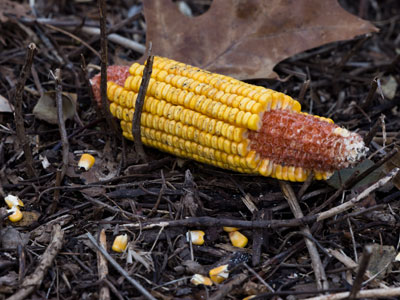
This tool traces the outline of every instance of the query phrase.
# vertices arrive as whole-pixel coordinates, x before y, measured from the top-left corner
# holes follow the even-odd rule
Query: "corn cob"
[[[141,119],[141,136],[144,144],[178,156],[192,159],[223,168],[246,173],[272,177],[279,179],[302,182],[313,170],[315,179],[327,179],[333,171],[350,166],[364,157],[367,150],[361,137],[357,134],[335,125],[331,119],[303,113],[299,102],[284,94],[270,89],[245,83],[230,77],[213,73],[166,58],[155,57],[151,77],[146,96]],[[119,118],[124,137],[132,140],[132,122],[136,100],[141,82],[144,66],[134,62],[131,67],[112,66],[108,68],[108,77],[107,94],[112,115]],[[92,79],[93,91],[96,99],[101,106],[99,87],[100,78],[98,74]]]

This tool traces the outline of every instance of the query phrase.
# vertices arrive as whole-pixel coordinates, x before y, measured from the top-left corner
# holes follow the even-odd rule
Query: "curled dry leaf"
[[[56,95],[55,91],[49,91],[45,93],[38,101],[33,110],[35,117],[45,121],[52,124],[58,124],[57,118],[57,114],[56,101],[55,102]],[[73,117],[75,113],[76,108],[77,94],[62,92],[63,103],[63,107],[64,121]]]
[[[6,98],[1,95],[0,96],[0,113],[5,112],[11,113],[14,110],[12,106]]]
[[[15,1],[7,0],[1,0],[0,3],[0,23],[9,21],[9,19],[22,17],[29,16],[31,11],[28,4],[21,4]]]
[[[273,67],[279,62],[297,53],[334,41],[350,39],[356,36],[377,30],[372,24],[348,13],[334,0],[276,0],[264,1],[244,0],[238,1],[214,0],[209,10],[202,15],[192,18],[183,15],[172,1],[146,0],[144,4],[144,11],[147,27],[147,47],[152,41],[152,54],[163,56],[182,62],[206,69],[210,71],[232,76],[238,79],[249,79],[274,77]]]

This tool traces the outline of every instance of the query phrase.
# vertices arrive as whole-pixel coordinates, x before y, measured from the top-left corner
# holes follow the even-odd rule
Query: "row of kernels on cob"
[[[227,76],[210,72],[166,58],[160,57],[155,57],[153,68],[153,77],[164,83],[210,97],[216,97],[214,99],[236,107],[245,96],[248,102],[255,101],[259,103],[264,109],[288,109],[299,112],[301,108],[300,104],[287,95],[263,87],[251,85]],[[142,76],[144,67],[136,63],[131,66],[129,71],[131,75]],[[254,112],[260,112],[260,105],[255,105]]]
[[[163,92],[159,95],[152,92],[152,86],[158,85],[158,82],[151,79],[149,84],[148,95],[160,100],[164,100],[172,105],[176,105],[213,118],[238,126],[247,128],[253,130],[259,129],[260,125],[260,115],[261,111],[254,113],[250,111],[240,110],[240,108],[226,105],[221,102],[206,97],[206,96],[197,94],[180,89],[172,87],[169,85],[164,86],[163,90],[167,90],[171,91],[164,96]],[[137,93],[141,82],[141,77],[137,76],[139,82],[135,85],[131,84],[131,79],[134,77],[128,77],[125,84],[125,89]]]
[[[146,99],[143,111],[148,113],[154,117],[158,121],[163,122],[167,120],[175,121],[179,124],[190,126],[213,135],[226,137],[230,140],[237,142],[244,140],[246,131],[245,128],[235,126],[228,123],[211,118],[178,105],[173,105],[162,100],[157,100],[151,97],[146,98]],[[118,103],[118,97],[115,102],[111,103],[110,108],[113,115],[120,119],[127,121],[132,121],[134,113],[134,108],[129,108]],[[109,83],[112,88],[116,84]],[[110,88],[110,95],[112,95],[112,89]],[[125,90],[121,95],[125,93]]]

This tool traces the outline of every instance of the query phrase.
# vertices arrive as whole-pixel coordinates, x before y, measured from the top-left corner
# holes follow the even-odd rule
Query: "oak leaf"
[[[152,41],[152,54],[163,56],[215,72],[232,76],[239,79],[249,79],[275,77],[273,67],[279,62],[297,53],[328,43],[336,41],[350,39],[356,36],[377,30],[372,24],[348,13],[334,0],[214,0],[208,11],[198,17],[188,17],[183,15],[171,0],[145,0],[144,5],[144,11],[147,27],[147,46]]]

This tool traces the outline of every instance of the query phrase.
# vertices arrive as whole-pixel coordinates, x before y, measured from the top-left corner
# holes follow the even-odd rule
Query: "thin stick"
[[[42,24],[45,26],[51,29],[62,33],[68,36],[73,39],[74,39],[82,44],[95,54],[97,57],[101,58],[100,54],[96,50],[83,40],[75,35],[67,31],[57,27],[50,24]]]
[[[135,108],[132,124],[132,133],[134,140],[135,150],[139,157],[142,161],[146,161],[146,155],[144,151],[143,144],[141,138],[141,132],[140,123],[143,106],[152,71],[154,56],[150,55],[151,51],[151,43],[149,49],[149,55],[146,61],[145,67],[143,73],[142,79],[137,98]]]
[[[364,298],[381,298],[381,299],[385,298],[396,297],[400,296],[400,287],[396,287],[398,288],[377,289],[373,289],[361,291],[357,294],[357,299]],[[306,300],[337,300],[349,298],[350,292],[341,292],[341,293],[320,296],[309,298],[304,299]]]
[[[56,82],[55,90],[56,90],[57,117],[60,134],[62,147],[62,164],[60,177],[60,182],[62,181],[68,167],[69,145],[65,124],[63,110],[62,90],[61,79],[61,70],[57,68],[55,72],[54,78]]]
[[[239,286],[247,279],[248,279],[248,274],[244,273],[240,273],[242,274],[239,274],[234,277],[228,282],[219,286],[217,291],[213,293],[209,299],[212,300],[226,299],[227,294]]]
[[[36,45],[33,43],[29,43],[28,50],[26,55],[24,64],[22,69],[16,86],[16,90],[14,102],[15,108],[14,115],[16,127],[16,131],[18,139],[23,149],[26,163],[27,173],[30,177],[36,177],[35,171],[33,163],[33,158],[29,143],[29,139],[26,135],[24,124],[24,119],[22,111],[23,94],[25,83],[30,72],[33,61],[34,56],[36,49]]]
[[[182,227],[186,226],[201,227],[219,227],[224,226],[233,227],[237,227],[245,229],[266,228],[282,228],[297,227],[306,224],[313,224],[316,220],[317,216],[313,216],[296,219],[286,220],[256,220],[252,221],[229,219],[208,217],[207,216],[203,217],[190,217],[185,219],[179,220],[167,220],[152,222],[145,222],[140,224],[136,223],[124,224],[120,226],[130,228],[153,229],[159,227]]]
[[[361,105],[361,107],[363,110],[367,110],[371,105],[378,86],[378,78],[376,77],[372,80],[369,92],[366,99],[364,101]]]
[[[156,300],[140,283],[131,277],[129,275],[104,249],[104,248],[99,245],[94,237],[93,237],[88,231],[87,236],[92,243],[96,248],[97,250],[101,252],[104,257],[109,261],[111,265],[113,265],[116,270],[123,276],[134,286],[138,289],[140,293],[148,299],[152,300]]]
[[[97,251],[97,260],[98,276],[100,280],[105,280],[108,274],[108,270],[107,261],[101,252]],[[106,300],[110,299],[110,294],[109,287],[106,285],[101,285],[100,288],[99,295],[99,299],[102,300]],[[107,247],[107,243],[105,231],[106,230],[102,229],[99,234],[99,241],[102,248],[106,251]]]
[[[367,135],[364,138],[364,142],[367,147],[371,142],[378,131],[381,124],[384,124],[384,120],[385,116],[383,115],[381,115],[377,121],[374,124],[371,128]]]
[[[316,246],[312,240],[306,238],[305,243],[309,252],[316,280],[317,288],[320,290],[329,288],[329,286],[325,271]],[[282,191],[284,195],[287,200],[292,212],[296,218],[300,218],[304,217],[294,192],[290,185],[286,182],[282,181],[279,181]],[[301,232],[307,235],[312,236],[311,231],[307,225],[300,227]]]
[[[394,148],[391,152],[389,152],[386,156],[382,158],[377,162],[366,170],[359,174],[358,171],[354,172],[342,186],[341,188],[340,188],[331,196],[323,203],[319,206],[311,211],[308,215],[313,215],[318,213],[319,212],[324,208],[335,200],[338,196],[342,194],[343,191],[350,188],[363,179],[390,159],[398,152],[398,148]]]
[[[53,228],[52,235],[52,239],[49,244],[41,258],[41,259],[33,273],[25,278],[21,286],[16,293],[11,296],[6,300],[20,300],[24,299],[38,287],[42,282],[44,277],[47,273],[47,269],[51,266],[54,260],[61,248],[63,243],[64,231],[61,230],[61,226],[57,223]]]
[[[360,201],[366,197],[371,193],[384,185],[397,175],[400,169],[398,168],[394,168],[394,169],[390,171],[387,175],[378,181],[367,188],[365,190],[355,197],[346,202],[327,211],[318,214],[317,217],[317,221],[321,221],[331,217],[339,214],[353,207]]]
[[[361,260],[359,264],[359,268],[355,279],[349,296],[349,300],[356,299],[357,295],[361,288],[363,281],[364,275],[367,270],[368,265],[372,254],[372,246],[368,245],[364,247],[363,255]]]
[[[103,115],[105,118],[108,126],[116,133],[118,137],[120,137],[120,133],[117,125],[110,112],[109,107],[109,102],[107,99],[107,76],[108,54],[107,42],[106,29],[106,7],[105,0],[98,0],[99,11],[100,15],[101,45],[101,74],[100,91]]]

